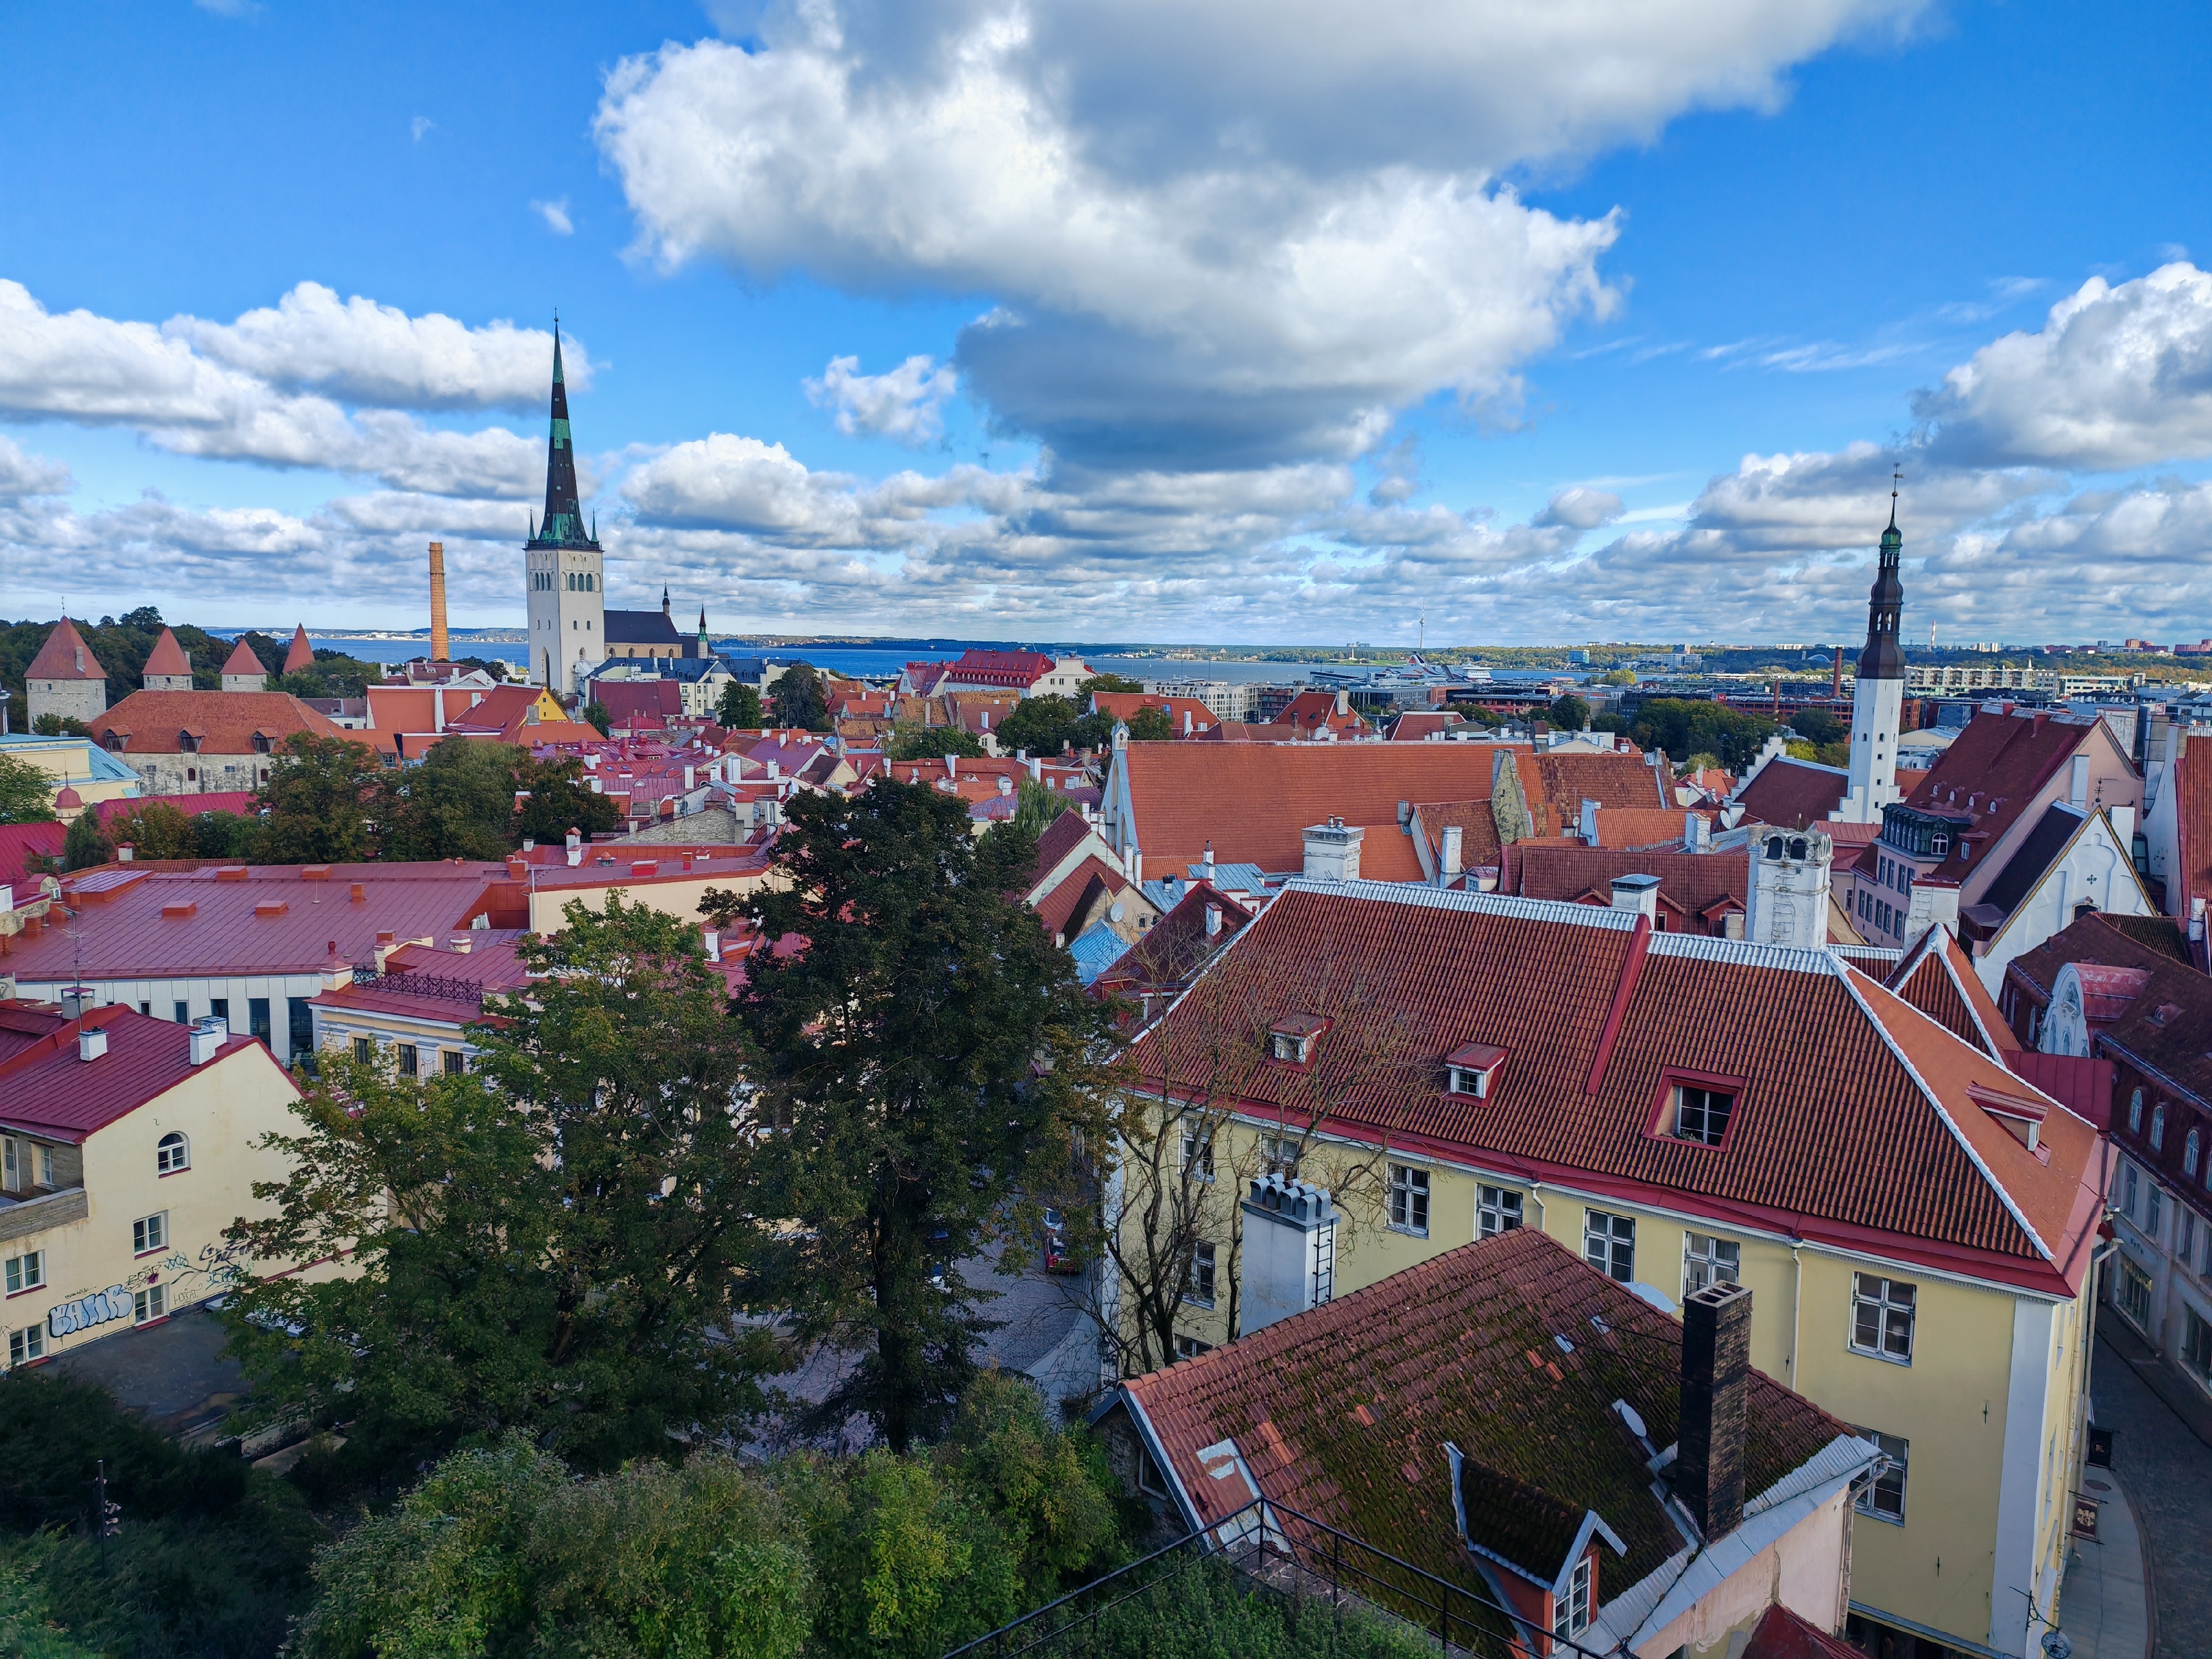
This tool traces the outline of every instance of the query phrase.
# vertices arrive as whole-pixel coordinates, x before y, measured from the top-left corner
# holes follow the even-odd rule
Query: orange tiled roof
[[[1839,805],[1848,788],[1848,774],[1840,769],[1777,756],[1752,777],[1735,797],[1748,820],[1784,829],[1799,830],[1822,823]]]
[[[288,674],[312,668],[314,661],[313,648],[305,632],[304,624],[298,624],[283,666],[283,672]]]
[[[254,753],[253,737],[262,734],[276,747],[297,732],[363,742],[290,694],[268,691],[247,692],[142,690],[132,693],[89,723],[93,738],[125,756],[179,753],[179,735],[189,731],[203,733],[199,750],[213,756]]]
[[[143,672],[147,676],[189,676],[191,672],[190,662],[172,629],[165,625]]]
[[[25,672],[26,679],[80,681],[105,679],[106,673],[71,620],[64,615],[57,623]]]
[[[226,675],[266,675],[269,670],[252,650],[244,636],[240,636],[220,672]]]
[[[2021,1046],[1948,929],[1935,925],[1899,963],[1886,981],[1891,990],[1954,1035],[2006,1062]]]
[[[1613,877],[1644,873],[1661,878],[1659,901],[1673,928],[1718,934],[1723,915],[1746,908],[1749,883],[1747,858],[1740,854],[1697,854],[1681,850],[1642,850],[1587,847],[1574,842],[1531,839],[1515,843],[1505,855],[1500,888],[1515,895],[1538,899],[1609,903]]]

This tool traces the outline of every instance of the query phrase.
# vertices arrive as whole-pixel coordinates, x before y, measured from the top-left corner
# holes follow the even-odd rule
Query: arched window
[[[2194,1178],[2197,1172],[2200,1153],[2200,1131],[2192,1127],[2185,1134],[2183,1155],[2183,1170],[2185,1176]]]
[[[184,1170],[190,1166],[189,1144],[185,1136],[180,1133],[172,1132],[161,1137],[157,1143],[156,1154],[157,1175],[163,1176]]]
[[[2139,1087],[2131,1091],[2129,1103],[2128,1127],[2131,1133],[2140,1133],[2142,1126],[2143,1091]]]
[[[2166,1115],[2165,1106],[2162,1103],[2154,1108],[2151,1117],[2149,1134],[2149,1143],[2154,1152],[2161,1148]]]

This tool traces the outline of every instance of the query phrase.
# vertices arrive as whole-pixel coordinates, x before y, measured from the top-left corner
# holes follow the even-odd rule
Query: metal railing
[[[486,987],[479,982],[408,971],[380,971],[373,963],[354,965],[350,984],[354,988],[379,990],[480,1004],[486,994]]]
[[[1494,1659],[1544,1652],[1581,1659],[1612,1659],[1625,1649],[1595,1650],[1551,1631],[1488,1594],[1449,1581],[1311,1516],[1267,1499],[1256,1500],[945,1655],[943,1659],[1018,1659],[1034,1653],[1082,1654],[1097,1647],[1102,1620],[1127,1605],[1168,1595],[1197,1571],[1226,1569],[1252,1593],[1328,1609],[1337,1618],[1348,1611],[1403,1627],[1448,1656],[1467,1654]]]

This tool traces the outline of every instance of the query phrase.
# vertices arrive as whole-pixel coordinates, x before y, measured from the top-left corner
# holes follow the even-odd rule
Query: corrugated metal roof
[[[117,1006],[88,1012],[82,1025],[106,1032],[107,1052],[90,1062],[78,1059],[77,1022],[69,1022],[0,1064],[0,1121],[76,1142],[179,1085],[197,1071],[223,1063],[277,1065],[264,1046],[250,1037],[230,1036],[206,1065],[195,1068],[190,1062],[191,1027],[143,1016]],[[234,1060],[247,1050],[257,1051],[259,1060]]]

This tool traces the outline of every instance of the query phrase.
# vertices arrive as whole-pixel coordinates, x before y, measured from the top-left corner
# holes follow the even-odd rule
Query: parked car
[[[1082,1272],[1082,1265],[1067,1242],[1065,1218],[1059,1210],[1048,1207],[1044,1211],[1043,1229],[1043,1257],[1046,1272],[1058,1273],[1077,1273]]]

